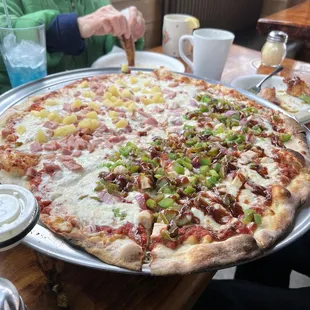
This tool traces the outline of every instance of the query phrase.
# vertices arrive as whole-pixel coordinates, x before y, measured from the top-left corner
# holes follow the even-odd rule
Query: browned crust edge
[[[64,238],[75,245],[81,247],[89,253],[97,257],[105,263],[132,270],[137,271],[141,270],[142,266],[142,261],[144,257],[144,252],[141,246],[140,246],[128,237],[123,237],[118,238],[114,236],[106,238],[103,233],[97,233],[87,236],[78,228],[72,228],[71,224],[59,218],[55,219],[45,214],[41,214],[40,219],[42,223],[48,227],[51,231]],[[67,231],[60,231],[62,226],[62,230],[66,230],[65,226],[69,224]]]
[[[234,264],[251,259],[262,253],[253,236],[247,235],[239,235],[222,242],[207,243],[194,245],[183,245],[176,250],[172,250],[161,244],[156,245],[156,246],[151,253],[152,257],[150,265],[151,273],[155,275],[186,274],[208,268],[213,268],[222,267],[223,265]]]

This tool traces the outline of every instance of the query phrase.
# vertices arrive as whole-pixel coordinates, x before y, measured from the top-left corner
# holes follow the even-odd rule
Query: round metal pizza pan
[[[100,260],[80,249],[71,245],[51,232],[41,224],[37,224],[29,234],[24,238],[23,242],[32,248],[47,255],[75,264],[91,268],[104,270],[114,272],[135,274],[146,275],[150,275],[150,271],[147,265],[143,266],[142,271],[132,271],[103,263]],[[35,82],[31,82],[11,90],[0,96],[0,115],[10,107],[21,103],[30,96],[38,95],[55,90],[84,77],[89,77],[102,74],[119,73],[121,68],[104,68],[102,69],[82,69],[60,73],[48,76]],[[299,238],[310,229],[310,201],[307,201],[299,210],[294,224],[290,232],[273,248],[265,252],[262,256],[271,254],[283,248]],[[249,98],[264,106],[287,113],[275,105],[241,89],[236,89]],[[308,143],[310,146],[310,133],[306,128]],[[237,264],[221,266],[223,269]],[[147,69],[134,69],[140,71],[152,71]],[[212,83],[218,83],[220,82],[204,79]],[[202,79],[189,74],[183,74],[199,79]],[[212,269],[204,269],[199,272],[208,271]],[[232,86],[224,85],[233,88]]]

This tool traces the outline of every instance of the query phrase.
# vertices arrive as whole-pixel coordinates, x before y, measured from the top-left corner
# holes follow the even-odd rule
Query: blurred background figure
[[[118,11],[111,5],[109,0],[83,0],[79,1],[65,0],[48,0],[44,1],[36,0],[7,0],[8,11],[11,18],[18,21],[18,27],[22,27],[29,28],[37,25],[39,21],[44,21],[46,32],[47,60],[47,68],[49,74],[73,69],[89,67],[96,60],[103,55],[110,52],[115,45],[120,45],[118,38],[122,36],[126,38],[133,37],[136,42],[136,50],[142,50],[144,43],[145,22],[141,12],[132,6],[128,9],[123,11]],[[10,89],[10,82],[3,61],[0,62],[0,94]],[[4,11],[3,4],[0,2],[0,18],[4,20]]]

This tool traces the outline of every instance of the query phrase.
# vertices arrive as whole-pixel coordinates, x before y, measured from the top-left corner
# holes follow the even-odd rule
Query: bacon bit
[[[118,143],[122,141],[126,140],[125,136],[116,136],[109,138],[109,139],[108,141],[112,143]]]
[[[50,151],[55,151],[59,149],[60,147],[59,143],[55,140],[54,140],[50,141],[51,142],[45,144],[43,148],[45,149],[43,150]]]
[[[44,168],[47,173],[53,173],[59,170],[61,170],[61,167],[58,165],[51,163],[43,163]]]
[[[142,122],[145,124],[151,125],[154,126],[158,126],[158,122],[155,118],[151,117]]]
[[[30,178],[34,178],[37,174],[37,169],[36,171],[33,167],[29,167],[26,171],[26,174],[25,175]]]
[[[72,153],[72,151],[67,148],[63,148],[62,151],[62,155],[71,155]]]
[[[79,150],[77,150],[73,152],[72,155],[74,157],[78,157],[83,153]]]
[[[62,162],[64,166],[68,169],[72,171],[80,170],[84,168],[83,167],[72,159],[71,161],[64,161]]]
[[[51,129],[54,129],[58,127],[58,123],[53,121],[46,121],[43,125],[43,127]]]
[[[86,141],[88,141],[92,140],[92,136],[90,135],[86,135],[86,134],[80,137]]]
[[[28,108],[28,111],[34,111],[32,110],[39,111],[43,109],[43,107],[41,105],[41,104],[44,100],[44,98],[42,98],[38,100],[34,103]]]
[[[6,129],[6,128],[2,130],[1,135],[3,139],[4,137],[4,139],[8,137],[8,136],[14,132],[14,130],[12,129]]]
[[[30,151],[33,152],[40,152],[44,149],[43,148],[41,144],[37,142],[32,142],[34,143],[30,144]]]

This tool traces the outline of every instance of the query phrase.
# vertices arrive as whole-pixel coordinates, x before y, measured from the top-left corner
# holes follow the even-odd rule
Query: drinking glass
[[[12,87],[16,87],[25,83],[39,79],[47,75],[46,50],[45,27],[44,23],[39,21],[22,19],[11,19],[12,27],[9,27],[6,19],[0,19],[0,48],[3,60],[5,64]]]

